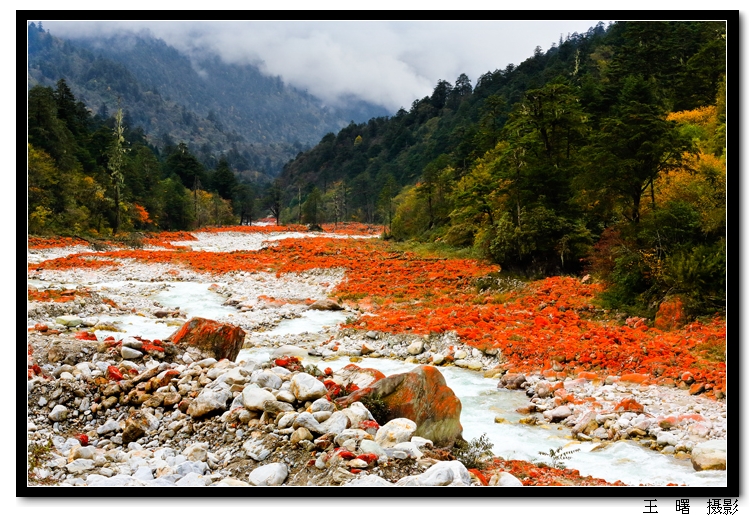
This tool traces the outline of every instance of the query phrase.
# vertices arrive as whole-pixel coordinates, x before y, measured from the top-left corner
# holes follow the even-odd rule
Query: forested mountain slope
[[[29,85],[53,86],[63,77],[75,96],[94,112],[106,117],[116,111],[118,97],[124,107],[126,126],[142,128],[150,143],[161,149],[164,145],[185,142],[205,166],[214,167],[222,153],[236,171],[255,171],[275,176],[290,157],[314,144],[328,131],[337,131],[353,120],[366,120],[374,116],[386,114],[384,108],[356,101],[344,108],[327,107],[315,97],[283,83],[280,78],[265,76],[256,67],[228,64],[211,55],[195,60],[147,33],[115,35],[109,38],[60,39],[34,24],[29,25]]]
[[[378,118],[325,135],[319,144],[287,164],[278,183],[284,220],[310,221],[356,219],[385,225],[387,235],[397,239],[413,239],[469,248],[509,270],[531,275],[590,272],[613,283],[606,297],[615,305],[653,312],[660,302],[673,294],[686,295],[693,310],[714,311],[725,307],[726,114],[726,23],[692,22],[619,22],[606,27],[601,23],[584,34],[572,34],[545,52],[539,46],[526,61],[484,74],[474,84],[462,73],[453,84],[440,79],[432,93],[394,116]]]

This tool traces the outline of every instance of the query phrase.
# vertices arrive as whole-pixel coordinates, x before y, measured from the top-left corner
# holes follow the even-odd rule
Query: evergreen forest
[[[240,173],[244,168],[235,152],[211,145],[204,150],[188,141],[149,138],[131,101],[145,93],[124,97],[111,109],[88,106],[75,96],[63,73],[54,85],[34,84],[28,91],[28,233],[35,235],[74,235],[107,238],[130,231],[189,230],[211,225],[242,224],[271,215],[281,224],[359,221],[382,227],[384,238],[472,255],[500,265],[502,271],[530,278],[561,274],[590,275],[607,283],[602,302],[607,306],[650,317],[669,296],[681,297],[691,315],[726,313],[726,22],[602,22],[583,34],[570,34],[547,50],[537,47],[527,61],[483,74],[474,82],[464,73],[452,82],[440,78],[432,92],[392,116],[376,117],[326,133],[309,151],[304,144],[269,184],[260,183]],[[50,35],[31,24],[30,47]]]

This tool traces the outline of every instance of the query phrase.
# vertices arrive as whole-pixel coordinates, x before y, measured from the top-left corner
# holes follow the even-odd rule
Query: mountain
[[[503,272],[519,275],[588,274],[609,282],[604,294],[606,305],[648,317],[670,296],[682,296],[690,314],[725,310],[726,252],[726,148],[727,78],[736,84],[737,67],[727,67],[727,35],[737,42],[736,25],[720,21],[675,21],[671,22],[617,22],[605,27],[602,23],[583,34],[572,34],[546,51],[537,46],[533,55],[521,63],[483,74],[474,85],[464,73],[453,83],[440,79],[432,92],[392,117],[378,117],[325,135],[319,144],[286,164],[277,183],[282,198],[281,220],[310,222],[355,219],[384,225],[386,238],[459,248],[499,264]]]
[[[126,114],[126,125],[143,128],[149,142],[159,148],[184,141],[206,166],[214,167],[223,153],[233,168],[248,175],[255,171],[275,176],[286,161],[319,141],[324,134],[338,130],[352,122],[388,114],[384,108],[354,99],[344,107],[326,106],[314,96],[285,84],[279,77],[265,76],[255,66],[230,64],[213,55],[193,59],[146,32],[116,35],[106,38],[62,39],[42,30],[33,22],[29,27],[28,68],[28,85],[54,86],[59,79],[64,78],[75,96],[93,112],[107,116],[117,109],[119,98]]]

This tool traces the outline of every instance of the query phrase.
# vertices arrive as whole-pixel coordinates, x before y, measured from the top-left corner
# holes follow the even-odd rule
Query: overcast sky
[[[510,62],[517,65],[532,55],[538,44],[545,51],[562,36],[576,32],[583,33],[600,20],[466,21],[277,21],[178,22],[160,21],[111,22],[42,20],[45,28],[55,35],[72,38],[89,35],[110,35],[120,30],[136,31],[146,29],[180,50],[196,54],[213,51],[229,62],[257,64],[265,74],[281,76],[284,81],[334,104],[345,95],[352,95],[384,106],[393,113],[401,106],[409,108],[414,100],[429,95],[440,78],[454,83],[459,74],[466,72],[473,84],[482,73],[506,67]]]

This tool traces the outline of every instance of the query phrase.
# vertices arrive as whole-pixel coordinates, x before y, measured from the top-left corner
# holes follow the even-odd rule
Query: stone
[[[522,374],[514,373],[506,374],[501,377],[497,386],[499,388],[504,388],[513,390],[517,390],[522,389],[522,385],[526,382],[526,377]]]
[[[194,317],[186,323],[167,339],[181,348],[195,347],[205,354],[218,360],[225,358],[235,361],[244,343],[246,332],[236,325],[220,323],[216,321],[198,317]]]
[[[68,327],[75,327],[79,326],[83,324],[83,320],[79,317],[74,315],[63,315],[56,318],[56,323]]]
[[[375,441],[383,448],[392,447],[398,443],[410,441],[417,429],[417,424],[411,420],[404,418],[395,418],[379,428],[375,437]]]
[[[48,416],[51,421],[58,422],[62,421],[67,419],[69,411],[67,407],[63,405],[58,404],[53,407]]]
[[[522,482],[517,478],[513,475],[507,472],[503,471],[499,471],[492,475],[488,483],[488,486],[507,486],[511,487],[518,486],[523,486]]]
[[[275,390],[279,389],[282,385],[282,381],[280,377],[272,372],[266,371],[256,371],[251,377],[250,382],[255,383],[262,388],[268,387]]]
[[[259,467],[249,473],[249,484],[256,486],[281,486],[288,476],[288,467],[283,463],[271,463]]]
[[[661,431],[657,433],[656,437],[656,441],[659,446],[671,446],[675,447],[679,442],[677,438],[673,433]]]
[[[375,397],[385,405],[385,421],[399,418],[409,419],[417,425],[415,434],[433,441],[439,447],[451,446],[462,433],[462,427],[460,422],[461,402],[447,385],[443,376],[435,366],[422,365],[409,372],[390,376],[380,380],[368,387],[356,391],[345,397],[340,398],[335,402],[341,407],[350,405],[364,398],[369,399]]]
[[[644,406],[631,397],[623,399],[614,407],[614,411],[621,412],[625,412],[640,413],[644,412]]]
[[[208,450],[209,444],[205,442],[199,442],[188,445],[182,452],[182,455],[186,457],[190,461],[199,461],[203,462],[207,461],[208,455]]]
[[[304,427],[300,427],[291,434],[289,439],[292,444],[295,444],[303,440],[313,441],[313,436],[309,430]]]
[[[263,409],[264,411],[276,416],[280,413],[285,413],[289,412],[294,411],[294,407],[290,404],[276,400],[272,400],[266,399],[263,404]]]
[[[333,373],[332,378],[334,382],[342,386],[346,386],[349,384],[353,384],[361,388],[369,387],[377,381],[386,377],[383,373],[373,368],[362,368],[352,363],[345,366],[341,369]]]
[[[298,400],[301,401],[315,400],[326,395],[327,393],[327,388],[323,383],[311,375],[301,372],[294,375],[291,380],[291,391]]]
[[[696,445],[692,450],[691,455],[691,460],[693,468],[697,471],[706,470],[726,470],[727,442],[724,440],[711,440]]]
[[[408,346],[407,351],[408,353],[412,355],[416,355],[421,354],[424,350],[424,346],[423,342],[419,340],[415,340]]]
[[[277,402],[276,397],[268,391],[261,388],[249,385],[242,390],[242,402],[245,408],[251,411],[265,411],[265,402]]]
[[[366,333],[366,337],[370,339],[377,340],[379,337],[379,333],[371,330]]]
[[[471,486],[471,478],[468,471],[461,462],[455,460],[453,461],[442,461],[435,464],[428,468],[424,473],[412,476],[407,476],[398,480],[394,486]]]
[[[457,360],[453,363],[460,368],[464,368],[475,371],[480,371],[483,367],[483,362],[476,360]]]
[[[96,431],[98,435],[104,435],[120,431],[120,426],[118,422],[112,419],[108,419],[105,423],[97,428]]]
[[[565,406],[559,406],[551,410],[543,411],[543,416],[548,420],[552,422],[558,422],[565,419],[571,415],[572,411],[569,407]]]
[[[202,487],[207,485],[207,478],[199,473],[193,472],[189,472],[175,483],[176,486],[200,486]]]
[[[338,311],[345,310],[336,301],[329,299],[325,299],[316,301],[310,305],[309,304],[309,309],[313,310],[330,311]]]
[[[341,412],[348,417],[352,428],[357,428],[361,422],[368,421],[374,421],[374,418],[367,408],[360,402],[355,402],[347,408],[342,410]]]
[[[348,487],[390,487],[394,486],[392,483],[384,479],[379,476],[372,474],[367,475],[358,477],[349,481],[341,486]]]
[[[419,449],[417,445],[411,442],[402,442],[395,444],[392,448],[395,450],[399,450],[407,453],[408,457],[415,459],[422,458],[423,454]]]
[[[273,359],[283,357],[296,357],[300,359],[303,359],[308,356],[308,351],[303,348],[291,345],[282,345],[270,353],[270,358]]]
[[[313,413],[318,412],[324,411],[331,412],[335,411],[335,404],[334,404],[326,398],[324,397],[314,401],[308,409],[308,411]]]
[[[187,414],[193,418],[197,419],[219,411],[225,411],[228,400],[232,398],[232,393],[230,389],[222,387],[217,388],[205,388],[200,393],[189,405],[187,409]]]
[[[311,413],[303,412],[298,414],[292,424],[293,429],[298,429],[299,427],[303,427],[319,435],[325,434],[324,429],[319,422],[317,422]]]
[[[87,459],[76,459],[66,465],[66,470],[70,473],[75,474],[79,474],[88,470],[95,468],[93,460]]]
[[[146,434],[150,431],[158,429],[160,424],[158,419],[153,415],[145,411],[137,410],[130,414],[126,420],[124,425],[122,439],[124,445],[128,444],[137,440]]]
[[[242,448],[247,454],[250,457],[256,461],[262,461],[268,457],[272,451],[266,446],[262,440],[258,439],[250,439],[243,443]]]
[[[126,346],[121,346],[121,356],[125,359],[137,359],[143,357],[143,352]]]

